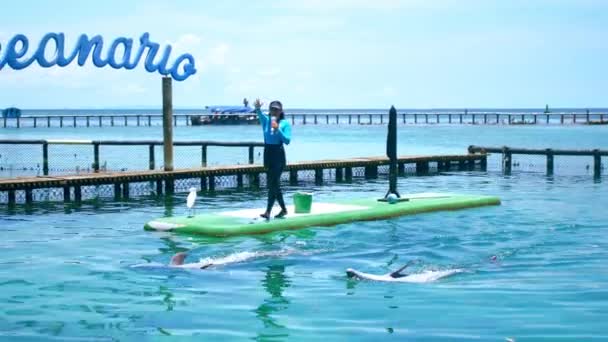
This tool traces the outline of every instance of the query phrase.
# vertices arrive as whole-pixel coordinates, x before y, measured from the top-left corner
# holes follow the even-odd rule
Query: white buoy
[[[387,202],[390,204],[394,204],[398,202],[398,198],[396,194],[392,193],[387,196]]]
[[[197,189],[193,187],[189,189],[189,194],[187,197],[187,206],[189,210],[189,217],[192,217],[194,212],[194,209],[193,209],[197,196]]]

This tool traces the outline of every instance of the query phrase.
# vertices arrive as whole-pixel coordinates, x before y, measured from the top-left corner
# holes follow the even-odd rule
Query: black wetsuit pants
[[[275,202],[277,200],[282,210],[286,210],[285,204],[280,186],[281,175],[286,164],[285,152],[282,144],[266,144],[264,148],[264,165],[267,170],[267,177],[268,195],[267,208],[266,212],[270,213]]]

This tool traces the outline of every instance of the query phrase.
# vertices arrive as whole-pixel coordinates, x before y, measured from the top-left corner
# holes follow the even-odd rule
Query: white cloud
[[[259,76],[272,78],[273,77],[278,76],[281,72],[282,71],[278,68],[276,67],[272,67],[270,68],[266,68],[259,71],[257,73]]]
[[[207,59],[209,63],[209,64],[216,65],[224,65],[226,62],[226,58],[229,51],[229,47],[228,44],[222,43],[221,43],[211,48],[207,55]]]

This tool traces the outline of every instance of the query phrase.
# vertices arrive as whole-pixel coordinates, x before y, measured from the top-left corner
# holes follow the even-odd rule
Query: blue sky
[[[143,32],[150,32],[152,40],[173,45],[172,61],[181,53],[188,52],[195,56],[198,73],[185,81],[174,83],[174,106],[182,108],[195,108],[213,104],[238,104],[244,98],[282,99],[287,108],[380,108],[395,105],[401,108],[543,107],[546,102],[553,107],[607,107],[608,1],[598,0],[502,0],[416,0],[196,1],[47,1],[24,0],[4,8],[0,28],[1,57],[9,38],[18,33],[26,34],[34,47],[46,32],[65,32],[69,51],[80,34],[100,34],[109,42],[120,36],[138,39]],[[142,63],[134,70],[97,69],[89,61],[86,66],[43,69],[35,65],[23,71],[0,69],[0,107],[15,106],[23,108],[73,108],[160,107],[160,75],[145,72]]]

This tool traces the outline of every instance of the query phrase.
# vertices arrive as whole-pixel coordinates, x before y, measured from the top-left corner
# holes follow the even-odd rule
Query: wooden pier
[[[594,150],[576,150],[554,149],[537,149],[515,148],[505,146],[501,147],[489,147],[473,146],[473,145],[468,148],[469,153],[480,153],[485,154],[498,153],[502,155],[501,164],[504,173],[509,174],[512,172],[513,166],[513,155],[527,155],[546,156],[546,173],[551,176],[554,172],[555,160],[555,156],[584,156],[592,158],[593,162],[593,173],[595,177],[600,177],[603,169],[602,158],[608,156],[608,150],[592,149]]]
[[[554,124],[558,125],[573,124],[601,125],[608,124],[608,113],[589,112],[585,113],[512,113],[502,112],[494,113],[465,111],[461,113],[454,112],[448,113],[428,113],[398,113],[398,124],[458,124],[481,125],[525,125]],[[18,118],[3,118],[0,127],[4,128],[41,127],[121,127],[162,126],[162,114],[117,114],[91,115],[65,114],[63,115],[23,115]],[[337,113],[301,112],[291,113],[287,112],[286,117],[292,124],[309,125],[327,125],[340,124],[359,125],[384,124],[388,122],[388,113],[378,113],[345,112]],[[191,117],[205,116],[210,115],[205,113],[198,114],[173,114],[172,119],[173,126],[191,126]],[[224,116],[234,114],[218,114]]]
[[[192,180],[200,190],[215,191],[217,177],[232,177],[237,188],[242,188],[247,180],[247,185],[254,188],[260,186],[260,176],[266,171],[262,165],[234,165],[217,167],[204,167],[171,171],[149,170],[126,172],[103,172],[66,176],[47,176],[0,179],[0,193],[5,192],[6,203],[13,206],[17,201],[17,193],[21,192],[26,204],[34,202],[33,190],[54,188],[62,190],[64,202],[81,201],[83,197],[83,187],[105,185],[112,185],[114,197],[118,199],[130,197],[129,184],[140,182],[150,182],[154,184],[156,194],[175,193],[175,181],[186,179]],[[296,185],[302,172],[313,171],[315,184],[320,185],[329,180],[324,171],[331,170],[336,182],[352,182],[355,168],[364,170],[362,176],[368,179],[378,178],[380,166],[388,165],[389,161],[387,157],[372,157],[334,160],[324,160],[292,163],[288,164],[285,171],[289,176],[289,184]],[[485,170],[487,163],[485,154],[468,154],[464,155],[406,156],[398,158],[398,172],[403,175],[408,164],[415,166],[415,175],[427,175],[433,166],[437,171],[456,170],[471,170],[477,168]]]

